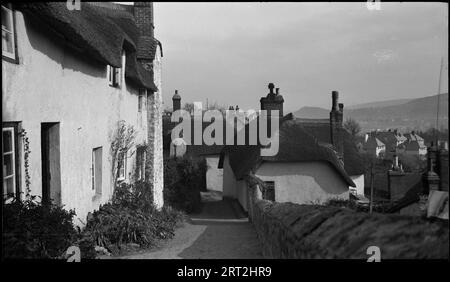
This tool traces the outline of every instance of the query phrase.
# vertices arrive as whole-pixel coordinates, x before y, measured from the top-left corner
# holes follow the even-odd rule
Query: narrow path
[[[209,191],[202,194],[203,209],[201,213],[190,215],[190,219],[181,227],[176,230],[174,238],[165,242],[156,250],[120,257],[120,259],[249,259],[262,258],[260,244],[253,226],[248,222],[248,218],[240,211],[235,202],[228,200],[223,200],[220,192]]]

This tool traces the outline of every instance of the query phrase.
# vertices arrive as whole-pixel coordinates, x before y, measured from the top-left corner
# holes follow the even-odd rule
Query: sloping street
[[[236,202],[228,200],[222,200],[221,192],[209,191],[202,194],[203,209],[199,214],[191,214],[188,220],[179,228],[175,232],[174,238],[163,243],[154,250],[139,253],[120,257],[120,259],[253,259],[262,258],[260,246],[256,233],[252,225],[248,222],[248,218],[241,212]]]

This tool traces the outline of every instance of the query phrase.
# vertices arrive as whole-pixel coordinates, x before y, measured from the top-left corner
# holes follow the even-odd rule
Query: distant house
[[[419,156],[417,157],[424,159],[427,153],[427,148],[425,144],[424,139],[418,135],[413,131],[410,133],[404,135],[408,139],[405,143],[405,151],[404,149],[405,154],[410,155]]]
[[[398,152],[397,151],[398,146],[407,141],[407,138],[401,133],[397,130],[392,130],[390,129],[386,131],[375,131],[370,134],[374,136],[375,137],[385,145],[385,149],[384,158],[389,159],[393,159],[394,155]]]
[[[194,117],[192,117],[191,140],[191,145],[187,145],[184,139],[180,138],[177,140],[171,140],[172,129],[178,124],[171,121],[171,113],[169,113],[163,117],[163,129],[164,149],[166,157],[180,157],[185,155],[197,158],[204,158],[207,164],[206,181],[206,188],[209,190],[222,191],[223,177],[223,170],[218,167],[219,158],[223,145],[208,145],[204,144],[200,145],[193,145],[194,141],[193,131],[195,122]],[[181,96],[176,89],[172,98],[173,104],[173,111],[181,109]],[[212,123],[201,121],[202,126],[202,130]],[[177,145],[177,141],[181,143]]]
[[[383,158],[386,151],[386,145],[376,137],[372,134],[371,134],[366,137],[366,141],[363,145],[363,151],[367,153],[378,158]]]
[[[160,42],[154,38],[153,6],[151,2],[136,2],[132,5],[81,2],[81,11],[69,10],[65,2],[2,4],[2,87],[3,165],[3,195],[8,194],[18,198],[25,193],[29,179],[32,195],[41,196],[43,202],[53,201],[70,209],[75,209],[78,219],[75,224],[84,223],[87,214],[106,202],[111,198],[113,191],[112,183],[116,178],[128,182],[134,177],[145,178],[153,185],[155,204],[162,207],[162,149],[161,120],[162,94],[161,89],[161,63],[162,51]],[[113,175],[110,149],[113,136],[118,124],[122,120],[133,126],[136,132],[135,145],[129,151],[120,153],[118,164],[118,175]],[[152,165],[147,171],[142,164],[144,159],[151,160]]]
[[[349,164],[353,159],[358,162],[356,166],[363,167],[360,158],[345,153],[346,141],[343,137],[342,120],[342,111],[343,105],[338,109],[337,92],[333,92],[333,106],[328,126],[323,124],[311,126],[303,120],[294,118],[291,113],[281,118],[279,132],[279,152],[274,156],[261,156],[260,151],[260,146],[255,145],[237,146],[225,146],[220,157],[219,167],[223,169],[223,196],[237,199],[245,211],[249,209],[248,202],[248,177],[256,177],[265,183],[265,189],[257,191],[257,197],[280,202],[292,202],[301,204],[322,203],[332,198],[349,199],[349,188],[357,186],[347,172],[343,162],[348,155]],[[261,110],[279,110],[282,114],[282,105],[284,101],[281,95],[272,92],[273,86],[269,85],[270,93],[265,97],[261,99]],[[364,171],[355,170],[359,177]],[[346,169],[353,169],[350,164]],[[356,146],[353,151],[357,154]],[[329,133],[325,133],[327,127]],[[244,133],[248,135],[248,130]]]

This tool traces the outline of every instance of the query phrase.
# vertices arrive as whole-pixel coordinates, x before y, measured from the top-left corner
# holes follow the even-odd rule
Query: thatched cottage
[[[2,81],[3,168],[3,193],[19,198],[29,186],[31,194],[41,196],[43,201],[53,201],[77,212],[77,224],[84,222],[87,214],[111,198],[116,177],[112,171],[111,142],[121,121],[135,128],[136,134],[133,146],[128,151],[121,154],[117,170],[120,181],[130,181],[133,177],[144,178],[153,186],[155,204],[159,207],[163,205],[162,191],[163,183],[162,136],[161,43],[154,37],[153,4],[149,2],[135,2],[133,6],[108,3],[81,3],[80,9],[69,9],[66,2],[2,4]]]

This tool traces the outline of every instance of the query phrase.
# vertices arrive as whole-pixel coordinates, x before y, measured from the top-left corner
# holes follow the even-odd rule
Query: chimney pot
[[[274,85],[273,83],[269,83],[268,87],[270,91],[271,94],[273,94],[273,90],[275,86]]]
[[[280,94],[279,93],[279,89],[281,88],[276,88],[276,95]]]
[[[338,103],[339,95],[338,91],[332,91],[332,110],[337,110],[338,108]]]

